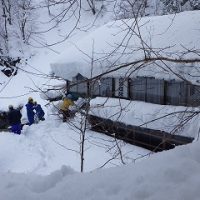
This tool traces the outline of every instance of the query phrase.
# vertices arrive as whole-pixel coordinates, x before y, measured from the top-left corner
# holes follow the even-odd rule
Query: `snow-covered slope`
[[[66,22],[61,23],[57,25],[57,21],[51,20],[63,9],[62,5],[59,9],[59,6],[52,9],[52,16],[49,15],[45,6],[43,8],[43,0],[37,0],[37,2],[40,2],[41,7],[38,8],[37,13],[38,17],[37,22],[37,28],[38,29],[34,30],[37,34],[34,33],[31,37],[30,41],[31,45],[28,47],[24,46],[22,57],[22,62],[17,66],[19,67],[17,76],[12,77],[8,78],[0,71],[0,110],[7,110],[9,104],[13,104],[15,107],[19,104],[25,104],[29,96],[30,96],[37,100],[43,105],[47,103],[40,99],[40,95],[41,89],[50,88],[54,85],[58,83],[63,83],[63,81],[52,80],[49,76],[50,71],[51,73],[50,64],[58,55],[62,54],[65,50],[72,42],[80,40],[84,36],[88,34],[89,32],[106,23],[110,21],[114,14],[111,12],[107,12],[101,11],[98,16],[92,15],[92,12],[88,11],[88,4],[84,1],[82,2],[81,19],[77,23],[77,17],[79,10],[76,10],[76,13],[71,17],[71,12],[67,13],[65,17],[70,20]],[[114,3],[108,3],[107,8],[109,11]],[[100,9],[102,2],[97,2],[97,9]],[[12,46],[17,53],[19,49],[18,46]],[[55,25],[56,28],[52,29]]]
[[[69,167],[64,167],[60,170],[53,173],[45,177],[37,176],[30,174],[27,175],[10,173],[0,174],[0,194],[2,199],[7,200],[25,199],[34,200],[42,200],[46,199],[51,200],[60,200],[64,199],[77,200],[134,200],[132,199],[139,200],[167,200],[171,199],[178,200],[198,200],[200,195],[199,184],[200,186],[200,159],[199,154],[200,148],[199,141],[189,145],[178,147],[173,150],[160,153],[141,162],[118,168],[112,168],[91,173],[82,174],[74,173]]]

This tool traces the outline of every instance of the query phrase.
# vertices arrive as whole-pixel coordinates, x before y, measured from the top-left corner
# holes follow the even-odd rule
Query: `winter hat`
[[[28,102],[32,102],[33,100],[32,96],[31,98],[30,96],[28,99]]]
[[[67,94],[66,98],[71,99],[72,99],[72,95],[71,94]]]
[[[13,109],[13,105],[9,105],[8,107],[10,111],[11,110]]]

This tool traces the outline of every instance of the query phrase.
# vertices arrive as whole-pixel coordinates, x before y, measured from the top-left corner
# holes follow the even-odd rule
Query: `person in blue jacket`
[[[16,134],[21,134],[22,125],[21,124],[21,119],[22,115],[20,111],[21,110],[14,109],[12,105],[9,106],[8,118],[9,124],[11,127],[11,131]]]
[[[40,104],[37,104],[36,100],[34,103],[34,108],[36,112],[36,116],[39,122],[40,120],[43,121],[45,120],[44,116],[45,114]]]
[[[34,107],[33,98],[31,97],[28,98],[28,103],[26,104],[27,114],[28,119],[29,123],[29,126],[33,124],[34,122],[34,114],[35,116]]]

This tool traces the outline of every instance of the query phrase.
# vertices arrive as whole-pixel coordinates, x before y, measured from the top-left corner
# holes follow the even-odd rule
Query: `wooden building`
[[[77,74],[77,76],[73,77],[72,81],[67,81],[67,90],[71,92],[75,92],[83,96],[87,96],[94,97],[98,96],[107,97],[121,98],[125,99],[142,101],[152,103],[164,105],[189,106],[200,106],[200,86],[188,84],[188,83],[183,81],[173,80],[156,79],[153,77],[138,77],[132,78],[118,77],[114,78],[112,77],[108,77],[102,78],[98,80],[90,81],[86,78],[81,75],[82,74]]]

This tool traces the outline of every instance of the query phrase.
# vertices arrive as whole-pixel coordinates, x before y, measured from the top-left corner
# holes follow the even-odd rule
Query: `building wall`
[[[168,81],[161,79],[157,79],[150,77],[138,77],[130,79],[124,78],[123,77],[119,78],[103,78],[100,80],[96,80],[90,83],[90,88],[87,81],[79,83],[80,81],[80,75],[77,80],[74,77],[73,80],[70,84],[78,83],[74,86],[69,88],[70,91],[79,93],[80,94],[89,94],[89,89],[91,90],[90,94],[93,96],[112,97],[123,98],[132,100],[136,100],[159,104],[165,105],[190,106],[200,106],[200,86],[191,85],[185,82],[181,81],[172,80]]]
[[[144,101],[146,101],[146,79],[139,77],[139,78],[132,79],[131,78],[129,87],[130,91],[130,99]]]
[[[139,100],[147,102],[155,103],[160,104],[164,104],[164,84],[165,84],[164,80],[159,80],[154,78],[148,77],[139,77],[130,80],[130,98],[134,100]]]
[[[200,86],[189,85],[188,93],[187,97],[187,101],[188,105],[199,106],[200,104]]]
[[[165,104],[170,105],[187,105],[187,99],[188,87],[187,83],[186,83],[182,81],[178,81],[172,80],[170,81],[166,81],[165,84]]]
[[[103,78],[100,82],[100,96],[107,97],[112,97],[113,95],[113,78]]]

